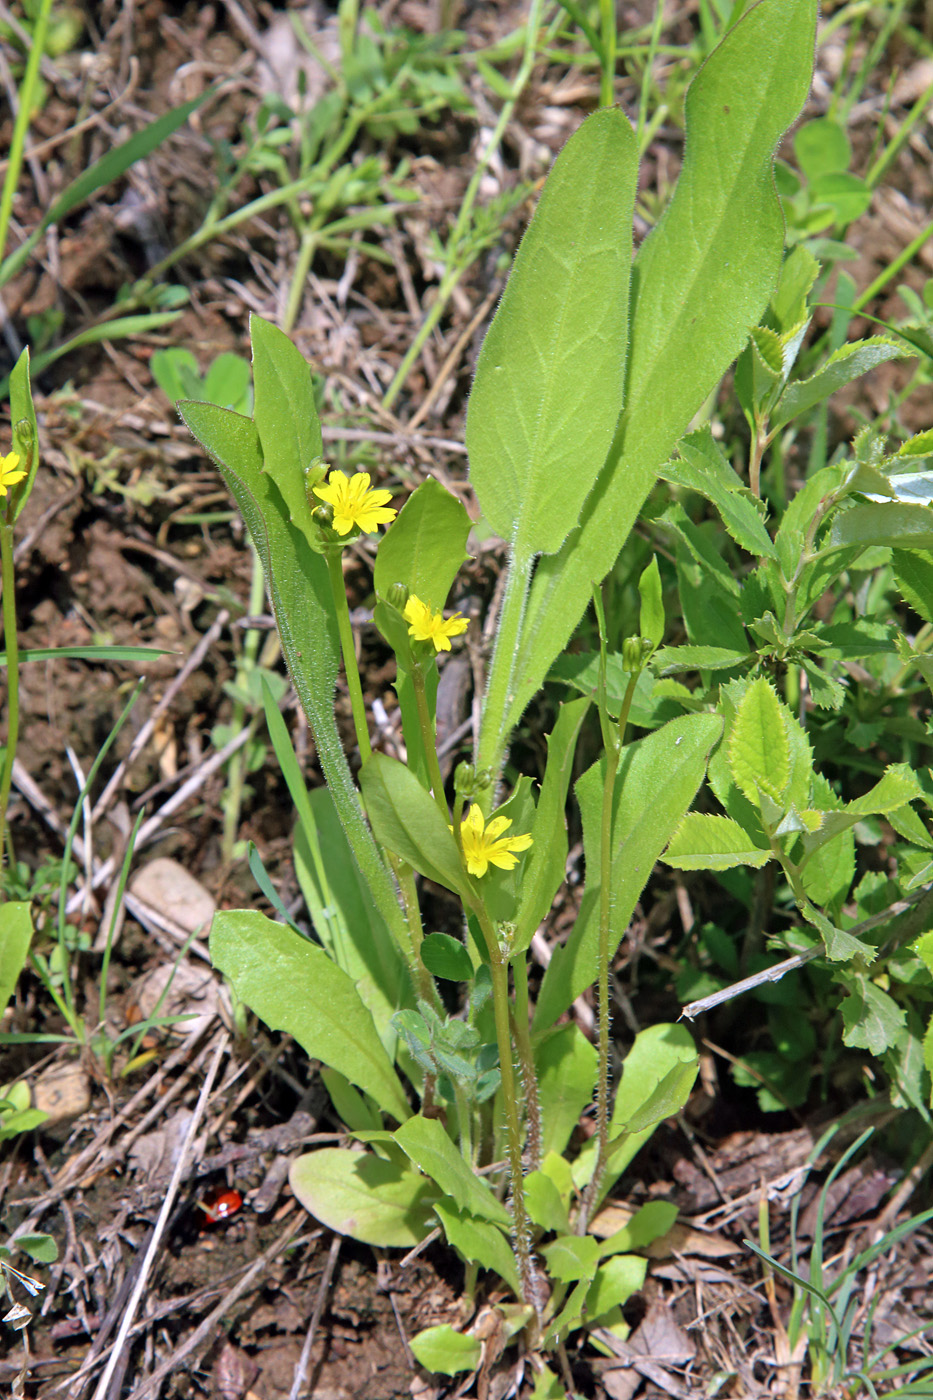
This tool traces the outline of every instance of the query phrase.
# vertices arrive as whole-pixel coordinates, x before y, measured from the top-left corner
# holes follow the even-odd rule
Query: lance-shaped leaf
[[[548,178],[533,219],[523,239],[507,287],[483,345],[468,406],[466,433],[471,481],[487,519],[521,559],[557,550],[578,520],[581,507],[604,462],[622,405],[632,238],[632,218],[637,172],[637,144],[629,121],[619,109],[609,107],[590,116],[562,150]]]
[[[401,583],[435,611],[443,610],[451,586],[461,565],[467,559],[466,542],[472,523],[461,502],[435,480],[429,478],[415,490],[379,542],[374,572],[375,592],[384,599],[393,584]]]
[[[286,927],[253,910],[223,911],[214,916],[210,940],[212,963],[229,978],[237,994],[271,1029],[290,1032],[308,1054],[337,1070],[401,1122],[411,1115],[402,1086],[378,1035],[372,1018],[351,978],[337,966],[323,950]]]
[[[421,1170],[434,1181],[444,1195],[451,1198],[459,1211],[509,1227],[510,1217],[506,1208],[493,1194],[485,1179],[477,1176],[454,1145],[437,1119],[427,1119],[419,1114],[409,1118],[393,1136],[406,1154]]]
[[[756,845],[753,839],[730,817],[689,812],[676,832],[662,858],[665,863],[682,870],[722,870],[741,865],[761,868],[771,859],[771,852]]]
[[[764,523],[761,503],[754,498],[726,459],[721,447],[713,439],[710,429],[707,425],[682,440],[679,445],[679,457],[661,468],[660,474],[665,480],[697,492],[715,505],[728,531],[740,546],[750,553],[763,557],[776,558],[775,549]]]
[[[186,425],[217,464],[239,508],[260,557],[288,668],[311,728],[328,787],[358,865],[379,910],[401,948],[408,945],[408,934],[391,879],[366,825],[335,722],[333,700],[339,665],[339,636],[326,564],[289,520],[286,504],[264,467],[257,429],[250,419],[206,403],[186,401],[178,406]]]
[[[751,802],[759,806],[759,788],[777,801],[787,788],[790,776],[790,746],[780,701],[767,680],[759,678],[750,683],[739,704],[729,740],[728,756],[732,778],[737,786]]]
[[[260,440],[265,469],[276,484],[288,509],[290,520],[302,533],[314,549],[320,550],[320,533],[312,519],[304,472],[323,451],[322,435],[315,404],[309,365],[287,335],[270,323],[252,314],[250,322],[255,400],[253,418]]]
[[[547,740],[548,755],[544,778],[532,828],[533,844],[523,866],[518,909],[514,920],[515,928],[511,944],[513,956],[524,952],[530,944],[538,925],[543,921],[564,878],[568,847],[565,813],[567,793],[572,771],[577,738],[590,702],[585,698],[561,706],[557,721]]]
[[[517,1296],[521,1297],[521,1287],[514,1255],[500,1228],[492,1223],[453,1209],[450,1202],[439,1202],[435,1207],[435,1213],[443,1228],[449,1244],[459,1251],[465,1259],[493,1272],[508,1283]]]
[[[406,766],[384,754],[375,752],[363,767],[360,777],[362,792],[372,826],[381,843],[422,874],[457,893],[463,893],[467,886],[454,837],[434,801]]]
[[[659,469],[762,315],[779,277],[783,244],[783,219],[772,179],[772,152],[805,101],[812,69],[817,0],[764,0],[742,16],[700,70],[687,92],[684,164],[671,204],[638,253],[633,270],[630,349],[625,409],[604,469],[586,503],[579,528],[556,555],[540,561],[533,580],[517,658],[495,658],[514,672],[505,718],[489,717],[501,733],[483,739],[481,753],[492,754],[500,750],[588,605],[593,579],[602,579],[613,565]]]
[[[826,400],[841,387],[885,361],[906,357],[903,346],[880,336],[861,341],[848,343],[833,353],[822,367],[808,379],[789,384],[770,419],[770,429],[775,429],[790,421],[808,409]]]
[[[693,800],[704,775],[709,752],[723,732],[720,716],[700,714],[678,718],[623,751],[615,788],[610,870],[611,894],[609,952],[610,958],[622,937],[654,865]],[[576,784],[584,825],[584,846],[588,871],[597,872],[589,886],[573,931],[565,945],[556,949],[549,965],[537,1001],[533,1025],[536,1032],[553,1025],[559,1016],[595,978],[599,929],[600,820],[604,774],[604,762],[595,764]]]
[[[864,547],[878,545],[910,550],[933,550],[933,509],[927,506],[902,503],[874,503],[856,505],[835,515],[824,549],[836,549],[854,546]]]

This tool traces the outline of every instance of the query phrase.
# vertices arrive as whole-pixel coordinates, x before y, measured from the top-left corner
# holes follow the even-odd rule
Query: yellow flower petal
[[[465,632],[468,625],[467,620],[459,613],[455,613],[451,618],[445,619],[442,612],[435,613],[415,595],[411,594],[402,615],[409,624],[409,635],[418,641],[431,642],[434,646],[436,652],[451,650],[450,639]]]
[[[531,846],[533,838],[527,833],[509,837],[501,835],[512,825],[511,819],[501,816],[494,817],[486,825],[479,807],[474,805],[469,810],[461,825],[461,838],[464,856],[469,874],[479,878],[485,875],[490,864],[505,870],[512,869],[517,863],[517,855]]]
[[[0,458],[0,497],[6,496],[8,488],[25,478],[27,474],[25,470],[17,470],[20,460],[20,455],[16,452],[12,452]]]
[[[396,509],[386,509],[386,503],[391,500],[391,493],[381,489],[370,489],[370,474],[363,472],[357,473],[351,478],[341,471],[335,470],[330,472],[328,484],[314,487],[314,494],[333,508],[333,527],[339,535],[345,535],[355,528],[364,533],[375,533],[379,525],[391,522],[397,514]]]

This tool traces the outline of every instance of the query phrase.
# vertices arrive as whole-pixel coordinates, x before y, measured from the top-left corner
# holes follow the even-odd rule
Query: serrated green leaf
[[[840,1005],[844,1026],[843,1041],[849,1047],[866,1049],[874,1055],[880,1055],[896,1042],[898,1035],[905,1025],[905,1011],[884,991],[864,975],[850,981],[850,992]]]
[[[918,550],[907,550],[895,548],[892,552],[892,564],[896,582],[905,600],[928,624],[933,622],[933,554]]]
[[[522,241],[506,290],[483,344],[468,407],[466,434],[472,483],[486,518],[521,560],[558,550],[575,524],[609,449],[623,399],[633,213],[638,153],[633,130],[622,110],[610,107],[591,115],[562,149],[547,180],[534,217]]]
[[[758,847],[744,830],[731,818],[699,813],[688,813],[661,858],[665,863],[680,869],[726,869],[741,865],[748,865],[758,869],[772,859],[770,850]]]
[[[760,557],[776,558],[774,546],[764,523],[761,506],[735,472],[712,436],[710,426],[706,426],[682,439],[678,447],[680,457],[662,467],[659,473],[663,479],[696,492],[712,502],[719,513],[727,530],[742,548]]]
[[[588,1326],[596,1326],[603,1315],[620,1306],[643,1287],[647,1270],[648,1259],[631,1256],[616,1255],[601,1264],[587,1294],[585,1310]]]
[[[576,1282],[582,1279],[590,1280],[594,1278],[600,1262],[600,1242],[589,1236],[565,1235],[543,1247],[541,1251],[546,1261],[550,1277],[559,1282]]]
[[[736,785],[750,801],[757,805],[759,787],[777,800],[786,792],[790,777],[790,748],[780,702],[769,682],[761,677],[750,682],[739,704],[729,740],[728,756],[731,774]]]
[[[840,511],[834,516],[824,550],[831,550],[879,545],[912,550],[933,550],[933,509],[921,505],[872,503],[856,505]]]
[[[726,648],[711,646],[682,645],[661,648],[654,656],[653,664],[664,677],[689,671],[716,670],[729,669],[749,661],[749,652],[740,652]]]
[[[509,1213],[493,1194],[485,1179],[474,1174],[437,1119],[428,1119],[419,1114],[408,1118],[394,1134],[394,1139],[413,1162],[436,1183],[443,1195],[451,1197],[460,1212],[494,1222],[508,1228],[510,1221]]]
[[[448,1242],[467,1260],[475,1263],[497,1275],[509,1285],[517,1297],[521,1297],[521,1288],[515,1257],[501,1230],[494,1224],[457,1212],[449,1203],[439,1202],[435,1207],[435,1213],[443,1228]]]

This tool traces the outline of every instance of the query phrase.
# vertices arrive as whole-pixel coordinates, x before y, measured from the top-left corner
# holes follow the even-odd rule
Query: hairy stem
[[[5,650],[8,693],[8,731],[2,773],[0,777],[0,868],[2,868],[6,843],[6,816],[12,781],[12,775],[18,739],[19,717],[19,651],[16,612],[15,576],[13,552],[13,525],[5,519],[0,525],[0,567],[3,595],[2,599],[3,637]]]
[[[371,756],[372,751],[368,731],[365,707],[356,656],[342,567],[342,551],[338,548],[330,548],[325,551],[335,607],[339,635],[352,711],[354,726],[362,760],[364,764]]]

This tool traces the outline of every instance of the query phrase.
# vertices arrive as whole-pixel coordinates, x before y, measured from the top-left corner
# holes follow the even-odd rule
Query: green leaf
[[[603,1259],[616,1254],[646,1247],[669,1232],[677,1221],[678,1209],[673,1203],[665,1201],[651,1201],[641,1207],[622,1228],[605,1238],[600,1246]]]
[[[680,457],[661,468],[660,476],[667,481],[694,491],[706,498],[716,507],[728,531],[740,546],[750,553],[762,557],[776,558],[775,549],[764,523],[761,503],[753,497],[727,460],[720,445],[713,439],[709,424],[682,439],[678,446]]]
[[[323,773],[356,861],[376,905],[400,948],[407,946],[409,935],[390,874],[367,827],[336,725],[333,702],[340,655],[335,609],[326,564],[288,520],[286,504],[268,474],[263,471],[259,437],[251,420],[211,405],[188,401],[177,405],[187,426],[217,464],[240,509],[261,560],[288,669],[312,731]]]
[[[535,1063],[537,1071],[542,1124],[541,1147],[542,1159],[548,1152],[563,1153],[584,1109],[592,1102],[597,1068],[597,1057],[595,1048],[574,1023],[558,1027],[544,1037],[535,1049]]]
[[[833,518],[824,550],[833,550],[855,546],[862,548],[873,545],[890,546],[897,549],[920,550],[933,550],[933,509],[926,506],[897,503],[873,503],[856,505],[838,512]]]
[[[847,171],[851,160],[851,146],[845,128],[832,118],[820,117],[802,124],[795,133],[793,144],[799,166],[809,180],[829,172]]]
[[[607,108],[592,114],[562,149],[545,184],[536,213],[522,241],[503,298],[484,341],[469,402],[466,429],[471,481],[487,520],[521,560],[558,550],[578,519],[583,504],[605,460],[622,404],[631,259],[632,220],[637,172],[637,147],[632,127],[621,109]]]
[[[626,1134],[640,1133],[679,1112],[686,1102],[693,1087],[699,1067],[698,1059],[678,1064],[671,1068],[647,1099],[628,1121],[624,1130]]]
[[[28,901],[9,901],[0,907],[0,1015],[1,1017],[14,991],[21,972],[26,963],[33,931],[31,907]]]
[[[59,1256],[58,1246],[54,1238],[46,1233],[17,1234],[15,1242],[16,1247],[24,1252],[37,1263],[50,1264],[56,1261]]]
[[[906,601],[927,624],[933,623],[933,555],[919,550],[893,549],[892,554],[892,564],[897,585]]]
[[[652,557],[651,562],[640,576],[638,587],[641,600],[640,622],[639,629],[641,637],[651,642],[653,648],[658,648],[663,638],[665,621],[661,581],[656,557]]]
[[[698,1061],[693,1037],[685,1025],[659,1023],[639,1033],[625,1059],[610,1122],[610,1140],[617,1144],[612,1147],[600,1200],[608,1194],[616,1180],[654,1131],[654,1126],[630,1133],[625,1131],[657,1091],[658,1086],[674,1071],[685,1065],[696,1071]],[[590,1180],[596,1157],[596,1140],[591,1138],[573,1165],[574,1180],[579,1190]]]
[[[721,733],[721,718],[707,713],[678,718],[623,751],[617,775],[611,858],[612,900],[611,904],[610,959],[624,933],[654,865],[695,796],[704,775],[708,754]],[[587,890],[576,924],[566,944],[555,949],[537,1000],[533,1026],[536,1033],[552,1025],[579,994],[592,983],[595,974],[599,926],[599,884],[595,879]],[[578,782],[577,790],[584,821],[584,842],[588,869],[599,870],[599,837],[604,763],[595,764]]]
[[[516,656],[503,659],[513,678],[500,744],[518,721],[589,604],[593,582],[607,575],[628,535],[660,467],[746,341],[749,327],[759,321],[779,277],[784,240],[784,222],[772,179],[773,151],[805,101],[813,65],[816,1],[763,0],[742,17],[698,71],[685,102],[686,140],[683,166],[671,204],[639,250],[633,269],[631,338],[625,408],[606,465],[584,507],[579,528],[556,555],[538,562]]]
[[[378,840],[422,874],[457,893],[463,893],[467,887],[455,840],[433,800],[406,766],[396,760],[377,752],[362,766],[360,781],[367,812]]]
[[[873,1055],[880,1055],[895,1043],[906,1022],[905,1012],[890,996],[867,977],[862,975],[850,980],[850,992],[840,1005],[844,1026],[843,1041],[849,1047],[866,1049]]]
[[[76,659],[94,661],[145,661],[157,656],[174,654],[172,649],[141,646],[131,646],[88,645],[29,649],[20,651],[19,656],[20,663],[50,660]],[[7,665],[6,652],[0,654],[0,667]]]
[[[599,1266],[600,1256],[600,1246],[598,1241],[590,1236],[565,1235],[542,1248],[541,1252],[546,1261],[550,1277],[556,1281],[566,1283],[593,1279]]]
[[[448,1324],[441,1324],[427,1328],[410,1339],[411,1351],[420,1365],[433,1374],[454,1375],[464,1371],[474,1371],[478,1369],[482,1360],[483,1348],[481,1341],[474,1337],[466,1336]]]
[[[680,645],[661,648],[653,657],[653,664],[663,676],[667,676],[688,671],[715,670],[729,669],[749,661],[749,653],[745,651],[740,652],[726,648],[711,646]]]
[[[435,480],[429,478],[414,491],[396,518],[379,541],[374,572],[374,583],[376,594],[385,599],[392,584],[401,583],[436,612],[444,608],[450,588],[462,563],[467,559],[466,542],[472,523],[461,502]]]
[[[28,470],[27,477],[20,484],[15,494],[16,504],[13,516],[14,523],[18,518],[31,493],[39,465],[40,454],[37,422],[31,387],[30,364],[30,350],[28,345],[20,355],[9,377],[10,417],[13,429],[11,447],[21,455],[20,469]],[[0,269],[0,288],[5,283]]]
[[[253,416],[263,455],[263,469],[274,481],[286,505],[290,521],[303,535],[314,550],[321,551],[320,531],[313,520],[305,476],[307,470],[323,453],[322,437],[315,404],[309,365],[286,334],[254,313],[250,319],[255,401]]]
[[[263,701],[267,725],[277,761],[299,816],[293,844],[296,874],[318,937],[328,954],[351,977],[370,1011],[389,1054],[393,1054],[396,1036],[388,1025],[399,1006],[413,1002],[407,966],[357,867],[327,786],[308,791],[284,721],[267,682],[263,677]]]
[[[524,1196],[526,1209],[531,1220],[541,1228],[549,1232],[569,1234],[571,1229],[567,1211],[557,1186],[551,1178],[541,1171],[532,1171],[524,1178]]]
[[[457,1212],[441,1201],[435,1207],[435,1213],[443,1228],[447,1240],[467,1261],[475,1263],[495,1274],[509,1285],[517,1297],[521,1297],[521,1288],[516,1262],[511,1249],[500,1229],[494,1224]]]
[[[209,86],[198,97],[163,114],[127,140],[108,152],[71,182],[46,211],[38,224],[23,243],[0,264],[0,287],[6,284],[27,261],[34,248],[51,225],[60,223],[70,211],[86,201],[91,195],[120,177],[132,165],[147,156],[184,123],[193,112],[216,91]]]
[[[787,789],[790,777],[790,749],[780,702],[769,682],[762,677],[751,681],[739,704],[729,741],[729,764],[734,783],[754,805],[759,805],[758,790],[763,788],[776,802]]]
[[[451,1197],[460,1212],[491,1221],[508,1228],[510,1221],[509,1213],[493,1194],[484,1178],[476,1176],[454,1145],[437,1119],[427,1119],[419,1114],[409,1118],[394,1134],[395,1140],[414,1163],[433,1180],[445,1196]]]
[[[530,944],[536,930],[549,912],[556,894],[565,878],[568,847],[565,812],[568,789],[573,770],[577,738],[590,704],[589,698],[560,705],[557,721],[547,739],[547,764],[532,828],[533,844],[523,864],[518,908],[515,915],[511,947],[513,956],[523,953]]]
[[[295,1195],[304,1207],[323,1224],[338,1233],[377,1247],[413,1248],[428,1235],[436,1193],[430,1182],[418,1173],[371,1153],[342,1148],[325,1149],[301,1155],[291,1164],[289,1182]]]
[[[456,982],[468,982],[472,980],[474,970],[469,954],[461,941],[448,934],[432,933],[424,938],[421,945],[421,958],[424,965],[433,976]]]
[[[585,1310],[588,1326],[596,1326],[603,1315],[613,1309],[622,1305],[644,1286],[648,1260],[630,1255],[613,1257],[601,1263],[587,1296]]]
[[[758,870],[770,860],[770,850],[764,850],[729,816],[710,816],[705,812],[688,812],[679,826],[661,860],[679,871],[726,871],[736,865],[748,865]]]
[[[214,917],[210,938],[211,961],[231,980],[237,995],[272,1029],[290,1032],[307,1053],[339,1071],[400,1122],[408,1118],[411,1110],[371,1017],[350,977],[337,966],[324,951],[255,910],[219,911]]]

